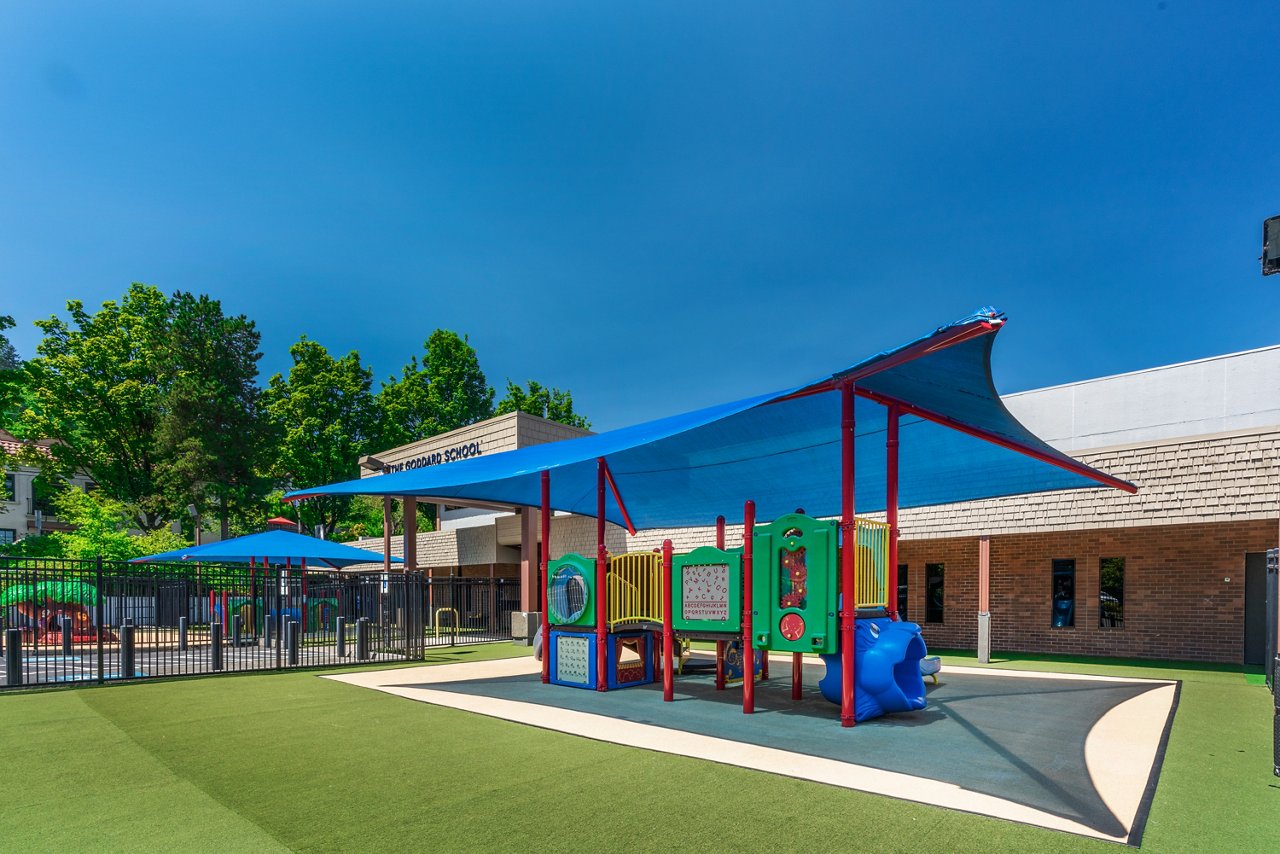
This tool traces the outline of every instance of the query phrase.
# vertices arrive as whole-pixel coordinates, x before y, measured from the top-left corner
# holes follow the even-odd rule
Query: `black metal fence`
[[[510,639],[511,612],[518,603],[518,582],[505,579],[426,578],[420,573],[349,573],[310,569],[174,564],[136,565],[119,562],[0,558],[0,688],[325,666],[365,661],[421,660],[427,647]]]

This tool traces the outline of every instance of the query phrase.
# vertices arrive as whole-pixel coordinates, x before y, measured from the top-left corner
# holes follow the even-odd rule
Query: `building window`
[[[1100,563],[1100,626],[1106,628],[1122,628],[1124,624],[1124,584],[1125,558],[1101,558]]]
[[[0,545],[8,545],[14,543],[16,538],[16,529],[6,529],[0,528]]]
[[[1051,625],[1056,628],[1074,627],[1075,581],[1075,559],[1054,559],[1052,563],[1052,614]]]
[[[908,564],[899,564],[897,578],[897,611],[900,619],[907,620],[908,587]]]
[[[928,563],[925,568],[926,582],[926,622],[935,623],[940,623],[944,621],[944,563]]]
[[[0,500],[11,502],[16,502],[16,483],[14,474],[6,472],[4,475],[3,486],[3,494],[0,498]]]

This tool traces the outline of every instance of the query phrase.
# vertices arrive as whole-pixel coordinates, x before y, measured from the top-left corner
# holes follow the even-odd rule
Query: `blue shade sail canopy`
[[[598,460],[604,460],[626,510],[621,509],[612,489],[606,490],[606,519],[638,529],[712,524],[718,515],[740,523],[745,499],[756,501],[758,519],[770,519],[800,509],[815,517],[840,514],[841,384],[852,382],[855,388],[855,510],[861,514],[883,510],[886,502],[886,435],[890,405],[900,413],[899,507],[915,507],[1051,490],[1105,486],[1136,492],[1131,484],[1087,466],[1052,448],[1020,424],[1000,401],[990,373],[991,347],[1006,318],[994,309],[985,308],[903,346],[874,355],[842,371],[799,386],[603,433],[439,465],[295,491],[286,496],[289,501],[324,495],[386,495],[538,507],[541,471],[549,471],[552,508],[586,516],[596,516]]]
[[[132,560],[131,563],[182,561],[203,561],[213,563],[265,563],[269,565],[279,565],[290,563],[299,567],[305,561],[308,566],[338,568],[359,564],[384,562],[383,554],[292,532],[274,530],[212,543],[169,551]],[[404,563],[400,558],[391,557],[392,563]]]

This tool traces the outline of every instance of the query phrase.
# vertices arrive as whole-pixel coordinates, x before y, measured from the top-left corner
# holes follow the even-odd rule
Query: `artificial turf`
[[[939,851],[1113,851],[1113,844],[707,762],[592,741],[412,701],[323,679],[312,671],[218,677],[0,696],[0,741],[7,781],[0,822],[4,850],[361,851],[386,849],[568,851],[760,850]],[[1271,775],[1271,697],[1237,670],[1195,666],[1005,658],[994,666],[1183,679],[1181,698],[1142,847],[1154,851],[1280,851],[1280,781]],[[508,644],[427,653],[435,664],[522,653]],[[972,665],[964,654],[950,654],[943,661]]]

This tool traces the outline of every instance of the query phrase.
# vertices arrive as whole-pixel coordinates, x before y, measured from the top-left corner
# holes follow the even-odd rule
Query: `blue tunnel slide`
[[[858,722],[889,713],[920,710],[926,706],[926,693],[920,663],[927,653],[920,626],[909,622],[896,622],[886,618],[858,619],[855,637],[855,717]],[[827,669],[818,686],[825,699],[840,704],[842,681],[841,654],[821,654]]]

